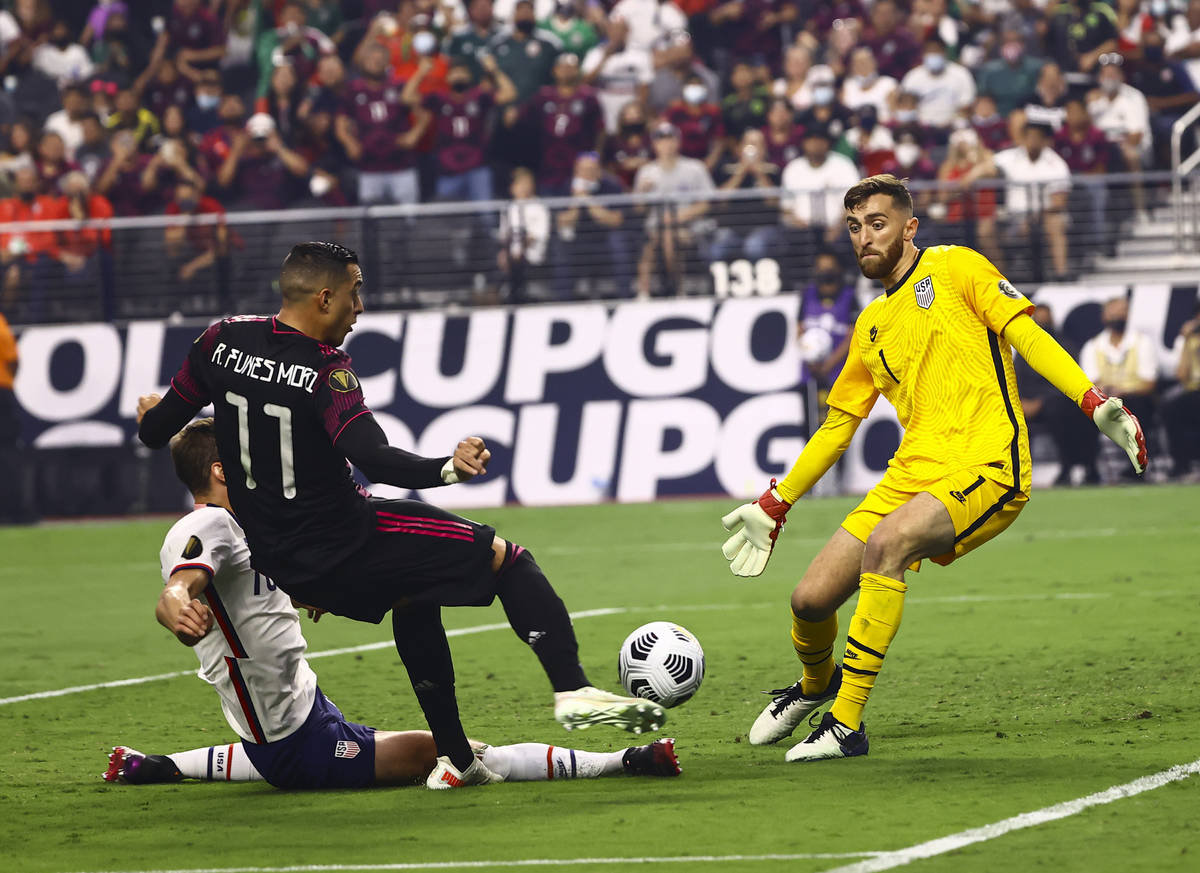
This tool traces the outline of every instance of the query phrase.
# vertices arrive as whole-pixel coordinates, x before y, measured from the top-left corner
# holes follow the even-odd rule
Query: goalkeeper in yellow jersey
[[[789,762],[860,756],[869,750],[862,712],[901,620],[905,591],[904,573],[927,558],[944,566],[999,534],[1014,521],[1030,496],[1031,456],[1013,371],[1012,347],[1125,451],[1139,474],[1148,460],[1140,423],[1117,398],[1109,398],[1094,387],[1073,359],[1029,317],[1033,307],[981,254],[961,246],[917,247],[913,200],[903,181],[885,174],[858,181],[844,196],[847,227],[862,273],[886,288],[857,318],[846,364],[828,396],[829,413],[784,480],[722,519],[730,535],[722,550],[736,576],[757,576],[764,570],[789,508],[836,462],[881,393],[894,407],[906,433],[882,480],[847,517],[812,562],[791,595],[792,642],[803,667],[802,679],[777,692],[750,729],[751,744],[772,744],[790,735],[805,718],[832,700],[817,728],[785,754]],[[838,608],[857,590],[859,594],[841,665],[833,659]]]

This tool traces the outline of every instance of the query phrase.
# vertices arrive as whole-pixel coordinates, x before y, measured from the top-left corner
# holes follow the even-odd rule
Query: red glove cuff
[[[1105,393],[1092,386],[1085,394],[1080,402],[1080,408],[1089,418],[1093,418],[1095,409],[1101,405],[1109,398]]]
[[[773,478],[769,488],[754,502],[771,518],[781,525],[785,520],[787,511],[791,508],[791,504],[776,497],[773,490],[777,484],[777,480]]]

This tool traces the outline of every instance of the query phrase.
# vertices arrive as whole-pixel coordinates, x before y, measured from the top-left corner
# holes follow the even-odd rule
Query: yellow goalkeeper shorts
[[[996,482],[984,475],[981,468],[968,468],[923,490],[938,499],[948,510],[955,530],[954,550],[931,558],[935,563],[946,565],[998,535],[1014,521],[1028,500],[1028,495]],[[867,494],[861,503],[846,517],[841,526],[848,532],[864,543],[876,525],[886,516],[912,499],[919,492],[901,491],[882,482]],[[920,564],[918,560],[909,569],[918,570]]]

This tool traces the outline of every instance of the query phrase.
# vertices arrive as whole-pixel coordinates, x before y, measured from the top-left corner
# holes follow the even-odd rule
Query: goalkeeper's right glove
[[[774,545],[786,519],[786,513],[792,506],[781,498],[774,489],[777,480],[772,479],[770,487],[754,502],[742,505],[723,517],[722,522],[726,530],[733,532],[722,548],[723,555],[730,563],[731,572],[735,575],[748,577],[760,575],[765,568]]]
[[[1098,428],[1102,432],[1126,452],[1138,475],[1144,473],[1148,463],[1148,455],[1143,431],[1138,419],[1123,403],[1119,397],[1109,397],[1094,387],[1087,391],[1080,403],[1081,409],[1091,418]]]

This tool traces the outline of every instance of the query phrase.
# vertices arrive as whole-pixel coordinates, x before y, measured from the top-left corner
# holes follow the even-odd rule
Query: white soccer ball
[[[667,621],[657,621],[643,625],[631,633],[621,646],[618,665],[620,680],[629,694],[650,700],[666,707],[674,707],[688,700],[699,688],[704,677],[705,663],[703,650],[697,638],[683,627]]]
[[[799,339],[800,355],[805,363],[813,364],[824,360],[833,350],[833,338],[829,331],[821,327],[813,327],[806,329]]]

